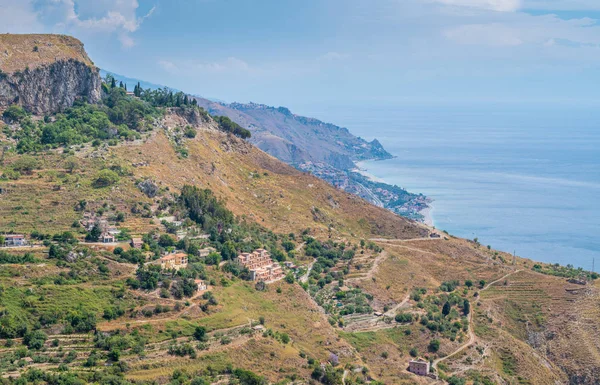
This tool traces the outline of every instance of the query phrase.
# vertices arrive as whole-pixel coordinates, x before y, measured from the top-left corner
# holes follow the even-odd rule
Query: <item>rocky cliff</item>
[[[30,112],[38,114],[46,114],[60,111],[72,105],[76,99],[82,99],[91,103],[99,102],[101,95],[101,80],[99,72],[85,52],[82,43],[74,38],[61,35],[19,35],[5,34],[0,36],[0,109],[13,104],[20,104]]]

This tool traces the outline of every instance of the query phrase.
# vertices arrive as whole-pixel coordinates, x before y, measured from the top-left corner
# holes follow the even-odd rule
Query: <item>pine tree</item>
[[[121,80],[119,86],[120,88],[124,88],[123,82]]]
[[[189,96],[185,95],[183,103],[184,105],[188,105],[189,103],[188,97]]]
[[[116,86],[116,79],[113,77],[111,77],[111,88],[115,88]]]

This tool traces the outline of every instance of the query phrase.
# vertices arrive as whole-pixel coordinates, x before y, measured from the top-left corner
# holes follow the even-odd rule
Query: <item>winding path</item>
[[[468,333],[469,339],[466,343],[450,354],[438,359],[434,360],[432,367],[437,370],[437,365],[441,362],[450,358],[458,354],[464,350],[469,347],[476,341],[476,337],[473,331],[473,320],[472,316],[474,311],[471,311],[468,316],[469,326]],[[509,273],[500,278],[489,283],[479,291],[482,292],[486,290],[493,285],[507,278],[512,275],[523,270],[516,270]]]

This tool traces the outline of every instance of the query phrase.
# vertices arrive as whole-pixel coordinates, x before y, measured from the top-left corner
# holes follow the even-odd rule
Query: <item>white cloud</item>
[[[458,44],[495,46],[496,47],[505,47],[525,45],[551,48],[561,46],[592,48],[600,48],[600,28],[593,19],[584,18],[564,20],[554,15],[533,16],[525,13],[517,13],[511,16],[500,19],[491,19],[487,22],[482,23],[460,24],[446,28],[442,33],[446,38]]]
[[[596,0],[524,0],[523,9],[549,10],[550,11],[595,11],[600,10],[600,1]]]
[[[509,26],[497,23],[490,24],[476,24],[459,26],[445,31],[444,34],[447,38],[457,43],[464,44],[470,44],[494,46],[516,46],[524,44],[520,37],[520,31]]]
[[[502,12],[512,12],[516,11],[520,9],[522,5],[522,0],[429,0],[431,1],[439,3],[446,5],[455,6],[478,8]]]
[[[158,65],[164,70],[170,73],[182,75],[182,74],[203,73],[253,73],[257,72],[257,69],[251,68],[249,64],[243,60],[235,57],[229,57],[221,61],[203,62],[186,60],[181,62],[175,62],[168,60],[162,60],[158,61]]]
[[[323,55],[318,58],[318,61],[330,62],[348,59],[350,55],[333,51],[330,51]]]
[[[105,0],[87,1],[65,0],[46,0],[42,7],[45,14],[54,16],[55,20],[54,28],[68,32],[79,33],[115,33],[122,46],[126,48],[133,46],[135,42],[131,34],[137,31],[145,19],[151,16],[155,8],[150,9],[144,16],[138,17],[139,4],[137,0]]]
[[[38,16],[34,9],[31,1],[24,0],[20,1],[0,0],[0,33],[4,33],[8,32],[13,33],[22,33],[43,32],[44,28],[42,24],[38,21]]]

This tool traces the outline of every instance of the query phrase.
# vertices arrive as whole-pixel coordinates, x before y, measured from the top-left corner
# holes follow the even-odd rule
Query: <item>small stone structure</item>
[[[430,368],[430,364],[429,362],[424,360],[419,359],[417,360],[411,360],[409,363],[409,371],[412,373],[422,376],[427,376],[429,373]]]

